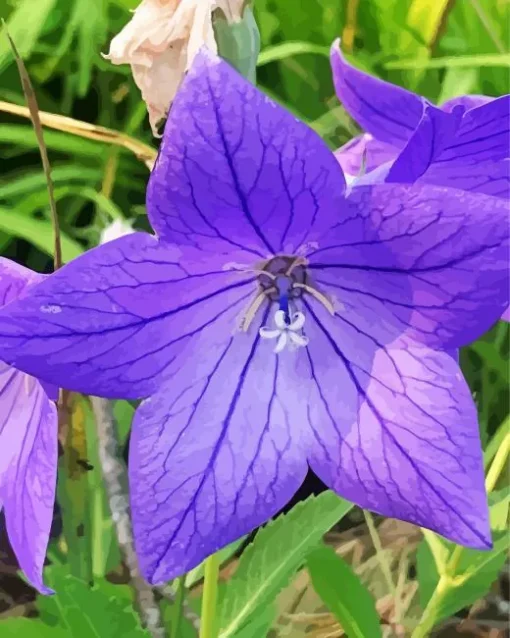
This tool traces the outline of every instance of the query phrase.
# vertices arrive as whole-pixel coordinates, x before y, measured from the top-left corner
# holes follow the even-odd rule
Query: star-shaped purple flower
[[[18,560],[20,566],[33,586],[43,593],[52,592],[43,585],[42,573],[53,515],[57,466],[57,415],[55,403],[58,393],[57,389],[4,363],[0,363],[0,507],[4,512],[9,540]],[[0,258],[0,306],[4,306],[28,292],[28,286],[42,280],[42,276],[4,258]]]
[[[221,60],[203,51],[196,59],[172,107],[147,193],[147,212],[157,237],[138,232],[93,249],[64,267],[0,313],[0,351],[5,360],[36,376],[87,394],[127,398],[148,397],[135,413],[130,450],[130,488],[136,543],[144,574],[152,582],[161,583],[195,566],[209,554],[260,525],[285,505],[301,484],[309,466],[335,491],[365,508],[431,528],[453,540],[477,548],[491,546],[476,409],[456,361],[447,353],[477,338],[498,319],[507,301],[508,224],[506,203],[498,198],[429,186],[387,184],[354,188],[347,196],[341,166],[316,134],[257,90]]]
[[[434,106],[426,99],[402,88],[366,74],[347,63],[336,40],[331,49],[331,61],[335,86],[338,97],[349,114],[367,132],[348,143],[335,153],[345,173],[354,177],[359,174],[364,155],[368,173],[385,164],[387,169],[373,175],[371,180],[402,183],[425,183],[452,187],[508,199],[510,191],[510,95],[495,98],[473,95],[461,96],[447,101],[439,108]]]

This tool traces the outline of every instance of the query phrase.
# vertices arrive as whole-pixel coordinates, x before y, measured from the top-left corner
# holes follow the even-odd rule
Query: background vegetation
[[[328,58],[329,44],[339,35],[353,62],[365,70],[440,102],[465,92],[497,96],[508,92],[510,7],[507,0],[255,0],[255,12],[262,38],[258,77],[261,88],[306,121],[335,149],[357,132],[334,95]],[[267,529],[241,558],[228,561],[222,575],[230,584],[221,595],[223,626],[234,627],[228,636],[255,638],[268,635],[326,638],[343,635],[339,621],[351,636],[377,637],[380,618],[385,635],[409,635],[440,581],[433,556],[451,550],[447,544],[406,524],[372,519],[343,505],[331,515],[331,503],[321,497],[294,508],[283,534],[277,523]],[[72,427],[62,444],[58,502],[46,580],[59,592],[52,598],[39,597],[15,575],[16,567],[3,537],[0,553],[0,635],[5,636],[143,636],[133,609],[131,588],[121,563],[102,482],[94,423],[87,400],[77,397],[72,404]],[[107,128],[155,148],[144,108],[128,67],[115,67],[101,57],[113,35],[123,27],[138,0],[0,0],[0,13],[25,60],[42,110]],[[48,128],[45,135],[53,170],[66,261],[97,244],[101,230],[114,219],[132,220],[136,228],[147,228],[143,199],[149,170],[133,153],[120,146]],[[51,272],[53,241],[46,186],[31,122],[11,112],[24,104],[18,73],[6,39],[0,37],[0,253],[41,272]],[[494,637],[505,624],[508,589],[504,568],[508,542],[503,532],[493,553],[464,552],[457,565],[467,576],[438,612],[444,634],[459,626],[469,635]],[[462,366],[477,401],[487,465],[491,463],[509,429],[508,404],[508,326],[501,324],[462,354]],[[508,509],[508,476],[502,475],[491,497],[493,527],[505,530]],[[128,436],[133,407],[124,401],[115,405],[121,442]],[[187,578],[187,605],[199,608],[201,569]],[[312,528],[311,540],[292,561],[286,553],[289,538],[297,539]],[[328,527],[343,517],[342,523],[326,538],[341,559],[324,546],[310,553]],[[176,607],[168,602],[170,588],[162,599],[164,619],[170,623]],[[192,623],[182,620],[177,636],[194,636]],[[254,598],[259,583],[267,583],[262,597]],[[307,555],[308,569],[294,575]],[[309,479],[302,497],[316,486]],[[250,613],[238,616],[247,600]],[[86,135],[103,139],[109,135],[93,132]],[[229,559],[238,547],[230,547],[224,555]],[[13,618],[22,615],[36,615],[38,619]],[[349,610],[335,606],[341,599]],[[238,575],[229,580],[239,562]],[[471,620],[460,622],[469,612]]]

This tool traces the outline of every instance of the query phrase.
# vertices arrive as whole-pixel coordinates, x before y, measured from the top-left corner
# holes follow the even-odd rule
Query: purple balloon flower
[[[95,248],[64,267],[0,313],[0,351],[4,360],[44,379],[84,393],[123,398],[148,397],[135,413],[130,450],[130,488],[136,545],[145,577],[152,582],[163,582],[195,566],[208,555],[266,521],[288,502],[302,482],[309,466],[335,491],[365,508],[434,529],[456,542],[483,549],[491,546],[476,409],[456,360],[447,353],[477,338],[497,320],[505,306],[507,291],[508,226],[505,202],[492,197],[430,186],[382,185],[354,188],[347,196],[341,166],[319,137],[217,58],[203,51],[197,58],[173,104],[147,192],[147,212],[157,237],[139,232]]]
[[[495,98],[483,96],[461,96],[445,102],[440,108],[434,106],[426,99],[402,88],[366,74],[347,63],[336,40],[332,47],[331,60],[336,92],[345,109],[367,133],[352,140],[335,153],[346,174],[359,175],[364,154],[368,173],[386,163],[385,169],[371,176],[370,181],[388,181],[402,183],[425,183],[452,187],[508,199],[510,184],[510,96]],[[395,160],[388,176],[391,163]]]
[[[43,593],[52,593],[43,583],[42,573],[53,515],[57,466],[57,415],[55,403],[58,393],[55,387],[42,383],[35,378],[4,363],[0,363],[0,508],[4,510],[8,536],[21,568],[33,586]],[[42,276],[0,256],[0,306],[4,306],[27,293],[30,285],[41,280]]]

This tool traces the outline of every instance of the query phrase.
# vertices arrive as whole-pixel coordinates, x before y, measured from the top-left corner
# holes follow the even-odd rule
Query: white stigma
[[[305,335],[300,334],[305,322],[305,317],[303,313],[299,312],[294,313],[291,318],[291,322],[288,325],[285,320],[285,313],[282,309],[275,312],[274,321],[277,329],[272,329],[264,326],[259,329],[260,336],[265,339],[277,339],[276,345],[274,349],[274,353],[280,353],[288,346],[292,348],[302,347],[306,347],[310,341]]]

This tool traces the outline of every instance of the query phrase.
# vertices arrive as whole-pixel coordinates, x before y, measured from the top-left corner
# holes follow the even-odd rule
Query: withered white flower
[[[135,82],[140,89],[147,106],[151,126],[155,136],[159,136],[157,126],[166,115],[185,71],[189,68],[197,52],[204,44],[213,51],[217,52],[212,23],[212,14],[215,9],[220,9],[230,23],[241,19],[246,0],[143,0],[135,10],[131,20],[111,42],[109,54],[104,56],[114,64],[130,64]]]

